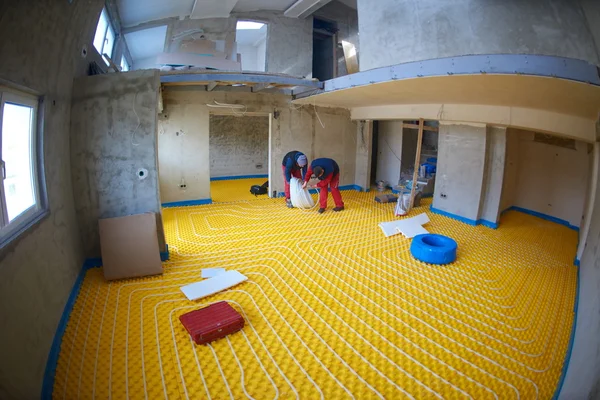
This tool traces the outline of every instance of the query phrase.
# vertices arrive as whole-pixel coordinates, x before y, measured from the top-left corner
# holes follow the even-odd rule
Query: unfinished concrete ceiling
[[[183,18],[187,17],[194,18],[213,18],[228,17],[231,12],[247,12],[261,10],[283,11],[296,2],[293,0],[171,0],[167,1],[161,0],[119,0],[117,2],[123,26],[128,27],[134,26],[142,23],[174,17]]]

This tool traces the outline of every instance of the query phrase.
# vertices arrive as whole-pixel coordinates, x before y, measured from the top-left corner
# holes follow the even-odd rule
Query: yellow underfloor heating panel
[[[213,203],[218,203],[255,200],[267,198],[269,195],[262,195],[256,196],[250,193],[251,186],[256,185],[262,185],[269,179],[265,178],[247,178],[245,179],[221,180],[211,181],[211,196]]]
[[[472,226],[429,212],[428,201],[415,212],[427,212],[431,221],[426,227],[430,232],[450,236],[458,242],[458,260],[447,266],[427,265],[410,257],[410,241],[399,235],[386,239],[377,223],[392,220],[393,204],[374,203],[374,193],[343,192],[346,210],[335,214],[330,207],[324,214],[286,208],[282,198],[165,209],[163,215],[171,255],[162,276],[106,283],[99,267],[88,270],[63,337],[53,392],[55,399],[97,398],[102,399],[354,399],[549,399],[555,393],[563,367],[573,322],[577,272],[573,262],[578,233],[563,226],[518,212],[504,213],[499,229]],[[219,301],[228,301],[247,321],[242,331],[208,345],[194,345],[178,319],[179,315]],[[236,269],[249,277],[247,282],[197,302],[187,301],[179,286],[199,281],[202,268]]]

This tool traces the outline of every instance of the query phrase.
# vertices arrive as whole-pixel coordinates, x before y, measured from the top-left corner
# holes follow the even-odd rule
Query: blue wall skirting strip
[[[103,262],[101,257],[98,257],[94,258],[89,258],[84,261],[83,267],[88,269],[94,267],[99,267],[103,266]],[[160,252],[160,255],[161,261],[166,261],[169,259],[170,255],[168,247],[168,244],[166,244],[166,251],[164,252]]]
[[[498,224],[493,222],[482,219],[474,220],[459,216],[430,206],[430,210],[433,212],[459,221],[473,226],[480,225],[497,230]]]
[[[72,311],[79,293],[86,274],[89,269],[102,266],[102,258],[87,258],[84,262],[81,270],[74,284],[64,309],[56,331],[50,351],[45,370],[43,381],[42,391],[41,400],[52,400],[54,381],[63,336]],[[166,251],[160,253],[161,257],[161,261],[165,261],[169,259],[169,252],[168,245],[166,245]]]
[[[535,211],[515,206],[511,206],[511,207],[502,212],[505,212],[511,210],[517,211],[534,216],[553,222],[566,226],[571,229],[576,230],[574,231],[579,231],[579,227],[572,225],[567,221],[562,219],[545,214]]]
[[[95,265],[97,259],[89,259],[84,262],[83,267],[78,276],[75,282],[65,306],[55,334],[46,365],[43,381],[42,392],[41,396],[42,400],[51,400],[53,391],[54,381],[63,336],[65,332],[68,321],[87,271]]]
[[[166,203],[162,203],[161,206],[166,208],[173,207],[189,206],[202,205],[212,204],[212,199],[208,199],[188,200],[184,201],[170,202]]]
[[[234,176],[214,177],[210,178],[210,181],[234,180],[242,179],[261,178],[268,178],[268,174],[257,174],[259,175],[254,175]]]
[[[580,292],[580,269],[581,268],[577,267],[577,272],[576,293],[574,308],[574,318],[569,342],[567,352],[565,357],[561,374],[557,388],[552,399],[557,400],[559,397],[564,384],[564,382],[571,358],[574,342],[576,331],[578,311],[579,298]],[[575,260],[577,261],[577,266],[579,265],[579,260]]]
[[[170,256],[168,245],[169,244],[165,244],[166,250],[165,252],[160,252],[160,257],[162,262],[169,260]]]
[[[574,261],[574,265],[578,267],[580,266],[580,260],[575,257]]]

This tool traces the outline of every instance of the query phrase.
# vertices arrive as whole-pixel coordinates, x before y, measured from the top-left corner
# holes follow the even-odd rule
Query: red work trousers
[[[285,187],[285,197],[286,199],[290,199],[290,183],[286,180],[286,176],[285,171],[286,167],[282,165],[282,170]],[[301,171],[292,169],[291,172],[291,176],[300,179],[302,179]]]
[[[339,190],[339,173],[329,175],[324,179],[319,181],[317,185],[320,189],[319,198],[320,208],[327,209],[328,185],[331,189],[332,196],[336,207],[343,207],[344,205],[341,194]]]

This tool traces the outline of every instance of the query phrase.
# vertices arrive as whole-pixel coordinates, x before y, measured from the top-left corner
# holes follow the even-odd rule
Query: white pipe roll
[[[299,178],[292,177],[290,183],[290,198],[293,206],[297,208],[305,209],[309,209],[314,207],[315,203],[312,197],[307,189],[302,189],[303,182]]]

